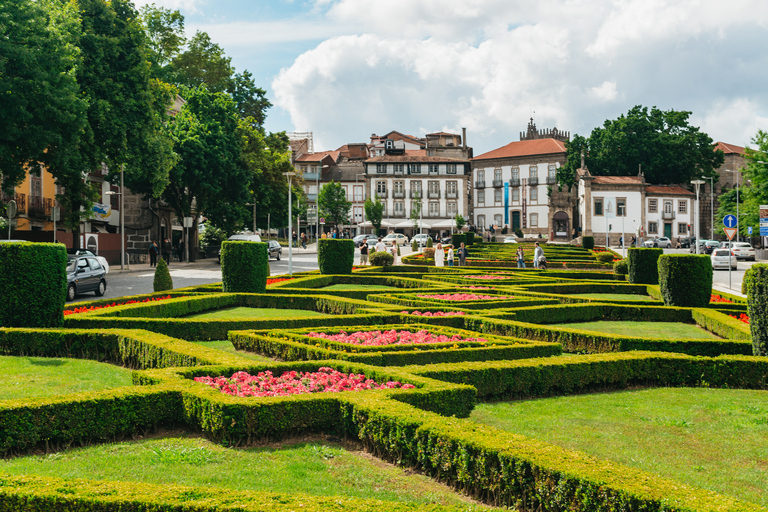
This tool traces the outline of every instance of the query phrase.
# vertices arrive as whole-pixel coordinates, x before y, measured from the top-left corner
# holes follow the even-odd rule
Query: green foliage
[[[427,260],[434,259],[435,249],[431,247],[427,247],[423,249],[422,253],[425,260]]]
[[[628,275],[628,263],[627,259],[622,259],[615,262],[614,261],[613,270],[616,275]]]
[[[321,274],[351,274],[353,266],[355,246],[353,240],[339,239],[320,239],[318,242],[318,263]],[[373,253],[369,257],[369,258],[377,253]],[[372,259],[371,263],[375,265]]]
[[[455,227],[457,231],[461,231],[466,224],[466,221],[462,215],[458,214],[456,214],[455,219]]]
[[[411,248],[413,252],[417,252],[419,250],[419,246],[418,242],[414,239],[411,243]]]
[[[524,234],[520,228],[515,229],[515,233],[516,237],[522,239],[524,238]]]
[[[227,233],[220,229],[210,224],[206,224],[203,233],[200,237],[200,242],[202,246],[209,246],[219,245],[227,239]]]
[[[364,204],[365,216],[366,220],[370,221],[376,233],[380,230],[384,206],[381,202],[378,197],[374,197],[373,199],[369,198],[366,199]]]
[[[629,248],[627,257],[629,282],[635,284],[659,284],[658,261],[659,257],[663,254],[663,249],[657,248]]]
[[[594,247],[594,237],[590,236],[586,236],[582,237],[582,245],[584,249],[592,250]]]
[[[226,241],[221,244],[221,263],[223,286],[223,291],[228,292],[255,293],[263,293],[266,289],[266,282],[269,275],[268,244],[263,242]]]
[[[474,243],[475,237],[475,233],[472,231],[468,231],[466,234],[466,246],[472,246]]]
[[[428,248],[432,248],[433,246],[433,242],[431,238],[432,237],[428,237],[426,243],[426,247]]]
[[[347,201],[345,191],[341,184],[332,181],[322,186],[318,198],[318,204],[321,217],[325,217],[327,225],[339,226],[347,223],[352,202]]]
[[[394,257],[387,251],[380,251],[378,252],[374,252],[370,254],[369,258],[371,265],[384,267],[388,266],[392,266],[394,262]]]
[[[662,254],[658,259],[658,279],[662,296],[666,305],[670,306],[693,307],[707,307],[710,301],[712,289],[713,271],[710,259],[707,255],[685,254]]]
[[[747,291],[748,311],[748,315],[750,319],[750,327],[752,336],[753,354],[757,356],[768,356],[768,264],[760,264],[752,265],[745,274],[744,280]]]
[[[160,291],[173,290],[173,283],[168,266],[164,259],[161,256],[158,261],[155,271],[153,282],[153,290],[156,292]]]
[[[613,260],[615,256],[612,252],[601,252],[596,255],[596,259],[600,262],[607,263],[611,263]]]
[[[18,242],[16,243],[0,243],[0,268],[4,269],[0,275],[0,327],[56,327],[62,325],[67,283],[66,267],[67,255],[63,244]]]
[[[460,247],[461,243],[464,243],[466,248],[467,240],[467,236],[466,234],[462,234],[454,233],[451,238],[451,244],[455,247],[453,248],[458,249]],[[455,255],[456,259],[458,260],[458,255]]]

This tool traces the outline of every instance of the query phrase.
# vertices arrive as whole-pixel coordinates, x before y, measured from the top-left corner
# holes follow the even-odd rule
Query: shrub
[[[423,255],[425,259],[430,259],[434,258],[435,250],[434,248],[428,247],[423,250]]]
[[[491,238],[491,242],[496,242],[497,240],[496,241],[496,236],[492,236]]]
[[[661,293],[666,305],[670,306],[691,307],[707,307],[710,301],[712,289],[713,271],[710,259],[707,255],[685,254],[669,254],[658,257],[658,277]]]
[[[629,248],[627,257],[628,263],[628,274],[629,282],[635,284],[658,284],[658,259],[663,253],[663,249],[657,248]]]
[[[607,263],[612,262],[614,258],[614,254],[610,252],[604,252],[596,254],[596,257],[599,262]]]
[[[380,266],[384,267],[388,266],[392,266],[394,262],[394,257],[389,252],[383,251],[374,252],[369,255],[369,260],[372,266]]]
[[[173,283],[167,264],[163,258],[159,258],[154,275],[153,285],[153,289],[156,293],[158,291],[173,290]]]
[[[66,272],[67,256],[64,244],[19,242],[0,244],[0,316],[0,326],[9,327],[57,327],[63,324],[63,312],[67,288],[67,277]]]
[[[452,245],[457,249],[459,248],[461,243],[465,243],[465,247],[467,244],[467,235],[465,234],[454,234],[451,239],[452,241]]]
[[[418,243],[416,240],[412,240],[411,244],[411,248],[413,252],[417,252],[419,248]]]
[[[628,275],[628,265],[626,259],[622,259],[615,262],[613,268],[615,275]]]
[[[588,249],[590,250],[594,248],[594,237],[590,236],[584,236],[582,239],[582,245],[584,249]]]
[[[515,230],[515,233],[516,237],[520,238],[524,238],[524,234],[520,228],[519,228]]]
[[[433,247],[433,242],[431,237],[428,237],[426,242],[425,247],[429,248]]]
[[[268,255],[268,244],[263,242],[226,241],[222,243],[221,256],[221,263],[223,286],[223,292],[246,293],[264,293],[266,289],[266,282],[269,274]]]
[[[466,234],[466,246],[470,246],[474,244],[475,233],[469,230]]]
[[[321,274],[351,274],[354,261],[354,251],[355,249],[353,240],[339,239],[320,239],[318,245],[318,262]]]
[[[750,318],[750,326],[752,338],[753,350],[753,354],[757,356],[764,356],[768,355],[768,265],[764,264],[755,264],[745,274],[744,281],[747,294],[748,314]]]

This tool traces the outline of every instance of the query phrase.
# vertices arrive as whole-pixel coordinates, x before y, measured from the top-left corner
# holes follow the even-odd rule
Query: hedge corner
[[[353,266],[354,260],[355,245],[353,241],[348,239],[320,239],[318,242],[318,263],[321,274],[351,274]]]

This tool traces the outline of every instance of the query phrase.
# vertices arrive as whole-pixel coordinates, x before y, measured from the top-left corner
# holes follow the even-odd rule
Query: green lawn
[[[508,403],[480,404],[470,417],[475,421],[632,466],[692,485],[768,506],[768,480],[766,473],[768,462],[768,391],[692,388],[662,388],[655,389],[551,398]]]
[[[235,307],[215,311],[187,316],[184,318],[205,319],[272,319],[293,318],[324,317],[329,315],[309,310],[266,308]]]
[[[584,293],[582,294],[568,294],[572,296],[584,298],[598,299],[612,301],[653,301],[657,300],[647,295],[631,294],[599,293]]]
[[[132,385],[132,374],[131,370],[105,363],[77,359],[0,356],[0,373],[3,377],[0,381],[0,400],[11,399],[27,399],[91,391],[98,391]]]
[[[221,341],[203,341],[193,342],[205,347],[228,352],[233,353],[246,358],[258,361],[267,362],[274,362],[274,359],[269,358],[252,352],[236,350],[231,342],[227,340]]]
[[[0,471],[16,474],[142,482],[156,484],[167,484],[287,493],[298,492],[321,496],[340,495],[424,504],[436,503],[446,505],[463,506],[468,510],[482,510],[490,508],[478,505],[429,478],[383,462],[368,455],[354,445],[347,449],[339,444],[322,441],[283,444],[276,448],[230,449],[199,438],[175,437],[86,447],[53,454],[0,460]]]
[[[547,324],[547,327],[559,327],[592,331],[610,334],[668,339],[689,339],[693,338],[704,339],[720,339],[718,336],[694,324],[689,324],[674,322],[649,322],[627,321],[594,321],[590,322]]]
[[[381,285],[371,285],[349,284],[334,284],[330,285],[319,288],[325,290],[348,291],[352,290],[359,291],[391,291],[404,290],[401,288],[391,286]]]

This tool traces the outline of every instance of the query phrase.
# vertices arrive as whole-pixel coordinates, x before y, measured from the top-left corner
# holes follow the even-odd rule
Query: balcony
[[[553,185],[557,183],[557,179],[556,176],[548,176],[546,181],[547,185]]]
[[[484,189],[485,187],[485,181],[476,181],[475,184],[475,188],[480,189]]]
[[[520,186],[521,182],[519,176],[518,178],[512,177],[509,182],[511,187],[512,186],[515,187]]]
[[[458,192],[454,191],[447,191],[446,194],[446,198],[449,199],[457,199],[458,197]]]
[[[428,215],[427,213],[426,218],[431,218],[431,219],[435,218],[439,218],[444,217],[438,212],[428,212]]]
[[[318,173],[316,172],[305,172],[302,174],[302,178],[306,181],[317,181],[318,179]]]
[[[394,212],[388,217],[393,218],[405,218],[405,212]]]
[[[438,199],[441,197],[441,193],[438,189],[437,191],[428,191],[428,198],[431,199]]]
[[[386,191],[376,191],[374,194],[376,198],[382,199],[386,199],[388,196],[388,192]]]
[[[17,214],[25,214],[27,210],[26,198],[25,194],[16,194],[12,196],[2,195],[2,203],[6,204],[13,200],[16,202]]]
[[[411,190],[409,196],[412,199],[421,199],[423,196],[421,190]]]
[[[666,210],[662,212],[662,219],[665,220],[674,220],[676,216],[674,210],[668,211],[666,211]]]
[[[53,204],[52,198],[34,197],[30,197],[29,200],[28,211],[28,215],[38,217],[50,216]]]
[[[499,179],[494,179],[493,182],[493,187],[496,188],[502,188],[503,186],[503,180]]]
[[[529,177],[528,181],[528,185],[531,186],[537,186],[539,183],[538,177]]]
[[[317,194],[313,194],[309,193],[307,195],[307,199],[309,202],[313,202],[313,203],[317,201]]]
[[[405,192],[403,191],[394,191],[393,194],[393,198],[396,199],[401,199],[405,198]]]

